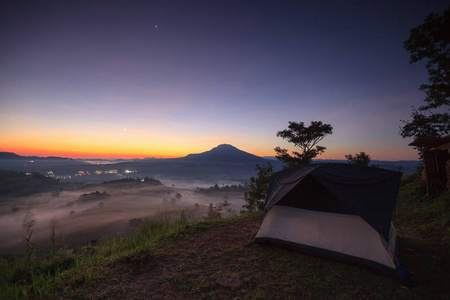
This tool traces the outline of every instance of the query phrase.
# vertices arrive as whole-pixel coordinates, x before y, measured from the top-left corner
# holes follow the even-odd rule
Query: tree
[[[333,127],[329,124],[324,124],[320,121],[312,121],[309,127],[305,126],[303,122],[298,123],[296,122],[289,122],[288,129],[278,132],[277,136],[282,138],[293,144],[301,149],[301,153],[293,151],[293,156],[289,154],[287,149],[276,147],[275,150],[277,159],[285,163],[285,168],[290,168],[313,163],[311,159],[323,153],[326,149],[326,147],[316,145],[327,135],[332,133]]]
[[[447,135],[450,131],[450,118],[448,112],[448,108],[450,105],[450,7],[441,15],[433,13],[426,17],[423,24],[412,29],[408,39],[404,43],[404,47],[410,54],[410,63],[414,63],[424,59],[427,61],[425,66],[428,72],[428,83],[420,85],[420,89],[426,93],[425,104],[417,108],[412,107],[412,121],[401,120],[405,124],[401,129],[400,133],[403,138],[410,137],[419,137],[423,136],[436,137]]]
[[[351,164],[363,166],[368,166],[370,162],[371,158],[369,155],[364,152],[361,151],[359,154],[355,154],[355,156],[351,155],[352,154],[345,155],[345,157],[348,161],[349,164]]]
[[[266,166],[257,164],[255,170],[258,170],[257,177],[250,177],[250,191],[244,193],[244,201],[247,203],[242,206],[244,211],[248,211],[263,210],[270,182],[273,172],[273,167],[270,162],[267,162]]]

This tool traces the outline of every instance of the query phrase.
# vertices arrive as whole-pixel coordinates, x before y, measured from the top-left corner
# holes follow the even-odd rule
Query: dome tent
[[[361,166],[346,164],[316,164],[274,173],[269,188],[264,209],[264,219],[255,239],[255,244],[269,241],[289,245],[307,252],[331,257],[346,261],[355,262],[394,274],[396,267],[395,250],[397,234],[391,222],[394,211],[402,173],[379,168]]]

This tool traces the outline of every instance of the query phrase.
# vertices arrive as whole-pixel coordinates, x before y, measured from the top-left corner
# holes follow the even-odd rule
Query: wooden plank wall
[[[447,188],[447,161],[449,157],[449,154],[447,150],[444,151],[440,150],[431,150],[427,151],[424,151],[423,159],[425,168],[426,178],[426,184],[427,194],[431,196],[439,193]]]

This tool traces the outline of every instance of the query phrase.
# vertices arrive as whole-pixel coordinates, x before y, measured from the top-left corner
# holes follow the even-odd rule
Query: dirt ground
[[[226,290],[243,288],[250,279],[243,277],[236,272],[221,269],[222,265],[235,261],[237,265],[242,258],[239,249],[251,248],[248,244],[250,238],[258,223],[257,217],[234,223],[230,226],[222,226],[215,228],[204,228],[205,231],[191,239],[180,239],[171,242],[167,245],[156,250],[143,250],[128,256],[113,268],[109,268],[109,274],[103,278],[104,282],[92,290],[88,289],[85,291],[95,298],[124,299],[192,299],[192,295],[187,294],[182,290],[191,290],[187,285],[196,284],[198,289],[204,289],[204,296],[210,295],[211,289],[217,288]],[[77,295],[83,297],[88,295]]]

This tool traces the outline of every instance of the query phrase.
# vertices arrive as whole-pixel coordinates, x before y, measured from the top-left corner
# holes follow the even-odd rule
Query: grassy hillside
[[[58,250],[45,254],[37,254],[30,243],[23,257],[0,260],[0,298],[29,298],[84,299],[233,299],[323,299],[332,297],[338,299],[443,299],[450,294],[448,269],[450,270],[450,196],[449,191],[433,199],[423,198],[419,176],[404,178],[399,195],[395,221],[400,234],[400,256],[403,266],[413,274],[414,287],[403,287],[396,278],[387,277],[365,268],[321,258],[277,247],[259,245],[247,246],[258,220],[259,214],[251,214],[223,219],[208,219],[192,222],[186,213],[176,217],[167,214],[158,222],[145,221],[137,226],[135,232],[124,238],[110,238],[102,245],[91,244],[72,253]]]

